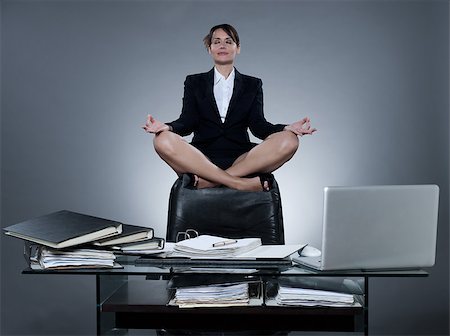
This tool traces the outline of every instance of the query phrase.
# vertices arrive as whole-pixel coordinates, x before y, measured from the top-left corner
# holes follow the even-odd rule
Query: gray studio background
[[[212,25],[227,22],[235,25],[241,35],[242,49],[236,64],[240,72],[263,78],[266,117],[273,122],[291,122],[308,115],[318,131],[313,137],[303,137],[299,151],[287,165],[276,172],[282,195],[287,243],[304,242],[321,247],[322,188],[331,185],[409,184],[437,183],[441,189],[441,196],[437,261],[428,278],[388,278],[371,281],[370,332],[374,334],[449,334],[448,184],[449,159],[448,71],[449,1],[113,1],[1,1],[1,227],[63,208],[133,224],[154,227],[157,236],[164,236],[169,192],[176,175],[152,151],[152,137],[139,129],[149,112],[165,122],[175,119],[180,112],[184,78],[187,74],[207,71],[213,66],[201,40]],[[20,275],[24,264],[21,241],[1,234],[1,334],[82,335],[95,334],[95,278],[91,276]]]

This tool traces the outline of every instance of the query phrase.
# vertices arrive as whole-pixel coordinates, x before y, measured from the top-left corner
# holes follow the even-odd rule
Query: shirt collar
[[[228,81],[232,81],[233,83],[235,76],[235,71],[234,66],[232,70],[232,71],[228,77],[227,79],[218,71],[216,67],[214,67],[214,86],[222,80]]]

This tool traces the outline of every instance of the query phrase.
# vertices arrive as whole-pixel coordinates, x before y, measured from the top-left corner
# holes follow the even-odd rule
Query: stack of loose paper
[[[198,258],[225,257],[231,257],[239,255],[252,250],[262,245],[260,238],[256,238],[228,239],[226,238],[208,235],[200,235],[198,237],[181,241],[174,245],[174,251],[177,255]]]
[[[37,263],[31,265],[32,268],[50,269],[67,268],[112,268],[118,265],[114,263],[116,257],[112,252],[90,249],[81,249],[59,250],[41,246],[34,261]]]
[[[337,292],[320,290],[289,287],[281,286],[280,284],[278,292],[275,298],[278,305],[299,306],[315,306],[338,307],[346,307],[353,306],[355,302],[354,296],[353,294],[349,294]]]
[[[169,304],[178,306],[181,308],[206,307],[214,307],[239,306],[248,305],[250,300],[249,295],[249,283],[226,283],[220,284],[187,287],[177,288],[176,291],[175,296]]]

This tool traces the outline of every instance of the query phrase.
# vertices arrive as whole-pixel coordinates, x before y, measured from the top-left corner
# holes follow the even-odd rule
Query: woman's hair
[[[205,36],[203,40],[204,44],[207,49],[211,46],[213,33],[218,29],[223,29],[231,38],[236,44],[239,48],[240,44],[239,35],[234,27],[228,24],[221,24],[215,26],[211,28],[209,34]]]

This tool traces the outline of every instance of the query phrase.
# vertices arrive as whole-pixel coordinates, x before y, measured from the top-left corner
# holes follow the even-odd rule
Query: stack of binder
[[[225,284],[210,285],[181,288],[176,289],[175,296],[172,303],[180,308],[201,307],[223,307],[248,305],[249,301],[249,287],[248,283],[223,283]]]
[[[314,306],[337,307],[349,307],[353,306],[355,302],[354,295],[351,294],[320,290],[280,286],[276,297],[274,298],[279,305],[296,306]]]
[[[44,269],[57,269],[80,268],[116,268],[121,267],[119,264],[115,263],[116,256],[112,252],[92,249],[55,249],[40,245],[36,248],[34,253],[30,260],[30,267],[35,270]]]
[[[267,299],[266,304],[269,306],[279,306],[328,307],[361,307],[362,297],[364,292],[357,280],[353,280],[348,278],[338,277],[329,278],[327,277],[312,277],[296,278],[280,277],[274,282],[269,282],[267,286]]]
[[[122,224],[122,233],[118,235],[106,238],[93,242],[94,245],[101,247],[107,247],[112,249],[117,252],[120,252],[124,254],[144,254],[148,251],[160,250],[164,248],[165,244],[165,239],[156,237],[154,237],[154,232],[152,228],[145,227],[126,224]]]
[[[184,276],[173,277],[168,287],[174,289],[174,293],[173,298],[169,301],[169,305],[173,305],[182,308],[216,307],[246,306],[251,305],[262,305],[262,300],[260,297],[261,290],[260,288],[261,284],[259,280],[251,279],[242,279],[242,276],[233,277],[229,276],[227,281],[217,278],[213,279],[198,275],[198,277],[182,277]]]
[[[122,252],[124,254],[143,254],[152,253],[155,251],[160,251],[164,248],[165,244],[165,239],[161,238],[153,237],[153,238],[137,241],[127,243],[112,245],[112,249]]]
[[[5,234],[37,244],[33,254],[33,261],[29,266],[44,268],[91,268],[118,267],[115,261],[114,249],[121,253],[126,253],[125,244],[140,244],[147,243],[145,249],[161,249],[164,245],[163,238],[153,238],[153,229],[149,228],[124,224],[119,222],[78,213],[66,210],[62,210],[9,226],[4,229]]]
[[[42,216],[9,226],[5,228],[5,234],[39,244],[58,249],[79,245],[122,233],[122,224],[118,222],[101,218],[86,215],[65,210],[56,212]]]
[[[139,242],[150,240],[154,237],[154,232],[152,228],[145,227],[126,224],[122,224],[122,230],[120,234],[98,240],[94,242],[94,245],[102,247],[116,246],[120,246],[124,244],[134,243]]]

